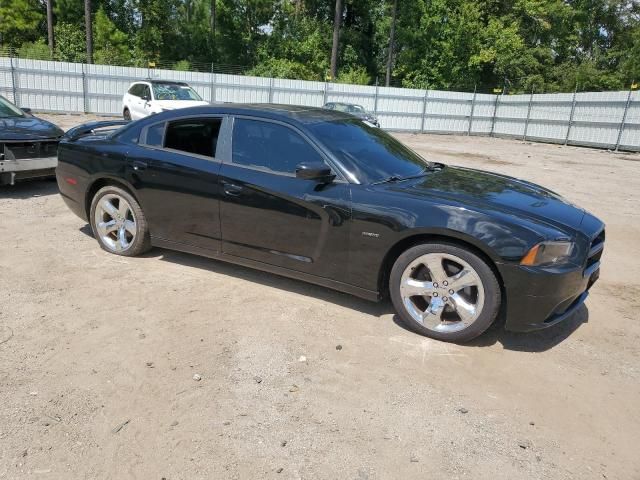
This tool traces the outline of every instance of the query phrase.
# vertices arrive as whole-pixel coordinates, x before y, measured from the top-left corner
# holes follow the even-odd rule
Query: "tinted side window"
[[[150,126],[147,131],[146,136],[145,144],[150,146],[161,147],[163,146],[163,142],[165,127],[165,123],[161,123],[154,125]]]
[[[139,95],[141,98],[146,97],[147,99],[151,99],[150,89],[148,85],[141,85],[140,93]]]
[[[293,174],[300,163],[307,162],[324,162],[323,158],[319,154],[303,137],[293,130],[283,125],[264,121],[243,119],[239,118],[234,121],[232,145],[232,163],[263,169],[272,172]]]
[[[192,119],[169,122],[166,130],[164,147],[214,158],[215,156],[219,132],[222,121],[221,119]]]
[[[131,86],[128,92],[129,94],[140,97],[140,84],[133,84],[135,85]]]

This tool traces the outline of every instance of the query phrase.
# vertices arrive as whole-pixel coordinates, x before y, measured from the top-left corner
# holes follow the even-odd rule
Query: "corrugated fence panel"
[[[468,131],[469,121],[473,99],[472,93],[429,90],[426,100],[424,131],[429,132],[465,133]]]
[[[15,100],[13,96],[13,85],[12,72],[11,65],[12,59],[4,57],[0,57],[0,94],[9,100],[15,103]]]
[[[85,83],[87,90],[87,111],[103,114],[122,115],[122,97],[129,87],[130,83],[148,77],[148,69],[127,67],[100,65],[85,65]]]
[[[474,104],[471,133],[486,135],[490,133],[493,125],[493,118],[496,101],[496,96],[489,94],[477,94]]]
[[[599,92],[521,95],[499,95],[368,86],[197,72],[99,65],[93,65],[0,57],[0,94],[22,107],[29,107],[36,111],[68,113],[84,112],[120,116],[122,112],[122,97],[131,82],[150,78],[188,82],[205,101],[218,102],[274,103],[322,106],[325,102],[336,101],[359,104],[378,115],[382,128],[393,130],[505,136],[531,140],[614,148],[619,143],[620,149],[640,151],[640,92]],[[622,126],[626,108],[626,120]]]
[[[623,117],[628,94],[624,92],[594,92],[590,93],[577,93],[576,102],[568,143],[575,144],[591,145],[595,144],[615,147],[619,130]]]
[[[324,82],[315,82],[299,80],[277,79],[273,79],[272,86],[271,103],[298,105],[304,105],[320,107],[324,104],[325,86]]]
[[[625,126],[620,139],[620,148],[627,150],[631,150],[640,151],[640,91],[636,91],[631,94],[629,107],[626,118]]]
[[[381,126],[387,129],[405,131],[420,131],[422,123],[422,114],[424,103],[425,90],[411,89],[406,89],[391,87],[380,87],[378,90],[378,115]],[[345,99],[342,101],[349,101]]]
[[[269,95],[270,79],[268,78],[221,74],[215,74],[216,80],[216,87],[215,101],[220,102],[247,103],[269,103]]]
[[[55,112],[83,111],[83,107],[82,64],[36,60],[14,59],[15,72],[14,76],[17,94],[16,102],[20,105],[37,110]]]
[[[370,86],[343,84],[327,84],[327,102],[343,102],[356,104],[360,105],[370,112],[374,112],[376,109],[376,87]],[[378,111],[381,109],[379,103],[377,106]]]
[[[538,139],[558,143],[564,142],[566,137],[568,125],[572,107],[573,94],[569,93],[562,93],[558,94],[535,94],[532,104],[528,129],[527,138],[533,140]]]
[[[495,135],[501,136],[520,137],[524,135],[531,98],[531,95],[508,95],[504,96],[500,96],[499,100],[497,104],[496,117],[493,130]]]

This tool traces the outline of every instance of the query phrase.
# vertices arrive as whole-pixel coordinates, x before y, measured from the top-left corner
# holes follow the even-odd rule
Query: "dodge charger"
[[[428,161],[382,130],[342,112],[317,108],[264,104],[232,104],[168,111],[134,122],[94,122],[71,129],[60,142],[57,175],[60,192],[69,208],[90,225],[101,248],[111,253],[126,256],[140,255],[154,246],[206,256],[310,282],[372,300],[390,297],[399,318],[414,332],[445,341],[465,342],[481,334],[500,316],[508,330],[527,331],[553,326],[573,314],[582,304],[598,276],[605,235],[602,221],[547,189],[517,178]]]

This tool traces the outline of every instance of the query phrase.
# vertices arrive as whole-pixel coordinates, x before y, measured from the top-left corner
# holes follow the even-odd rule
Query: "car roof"
[[[181,117],[185,116],[219,114],[236,115],[244,115],[304,124],[310,124],[330,121],[353,120],[354,117],[346,113],[322,108],[293,105],[262,103],[227,103],[192,107],[170,111],[152,116],[156,121]]]
[[[143,80],[139,80],[131,83],[131,85],[138,84],[143,84],[170,85],[174,85],[187,86],[189,85],[185,82],[180,81],[160,80],[147,79]]]

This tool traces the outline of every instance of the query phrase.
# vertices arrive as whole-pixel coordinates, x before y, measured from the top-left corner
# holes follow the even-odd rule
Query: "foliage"
[[[174,64],[172,68],[173,70],[182,71],[190,71],[191,69],[191,65],[189,61],[185,60],[180,60]]]
[[[51,58],[49,47],[45,42],[44,39],[39,39],[34,42],[27,42],[23,43],[21,47],[17,51],[17,55],[21,58],[47,60]]]
[[[357,66],[353,67],[350,67],[340,72],[337,79],[338,83],[355,84],[365,85],[370,84],[371,78],[367,71],[365,67],[361,66]]]
[[[117,65],[128,64],[131,58],[129,46],[129,40],[127,35],[118,29],[105,12],[104,8],[100,8],[95,15],[93,30],[96,49],[94,53],[94,60],[98,63],[110,65]]]
[[[56,39],[55,48],[55,55],[57,60],[69,62],[82,62],[86,61],[85,37],[84,30],[78,29],[75,25],[67,23],[57,23],[55,30]]]
[[[389,46],[392,0],[343,0],[337,82],[383,84],[390,47],[392,55],[392,85],[487,92],[496,87],[505,87],[508,92],[573,91],[577,83],[578,89],[605,90],[627,88],[632,80],[640,80],[640,1],[633,0],[399,0],[394,45]],[[179,69],[196,68],[208,71],[212,64],[241,66],[233,69],[257,75],[325,81],[329,70],[335,0],[93,0],[94,60],[100,63],[146,66],[151,61],[172,65]],[[19,47],[22,56],[47,56],[45,2],[41,0],[0,0],[0,45]],[[56,59],[80,61],[85,60],[84,0],[54,0]]]
[[[304,64],[294,61],[286,59],[281,59],[271,58],[266,60],[247,72],[248,75],[263,77],[286,78],[290,78],[308,80],[319,80],[318,76]]]
[[[35,0],[0,0],[0,44],[4,43],[14,47],[19,46],[26,42],[37,40],[38,36],[42,34],[41,27],[44,16],[41,4]]]

